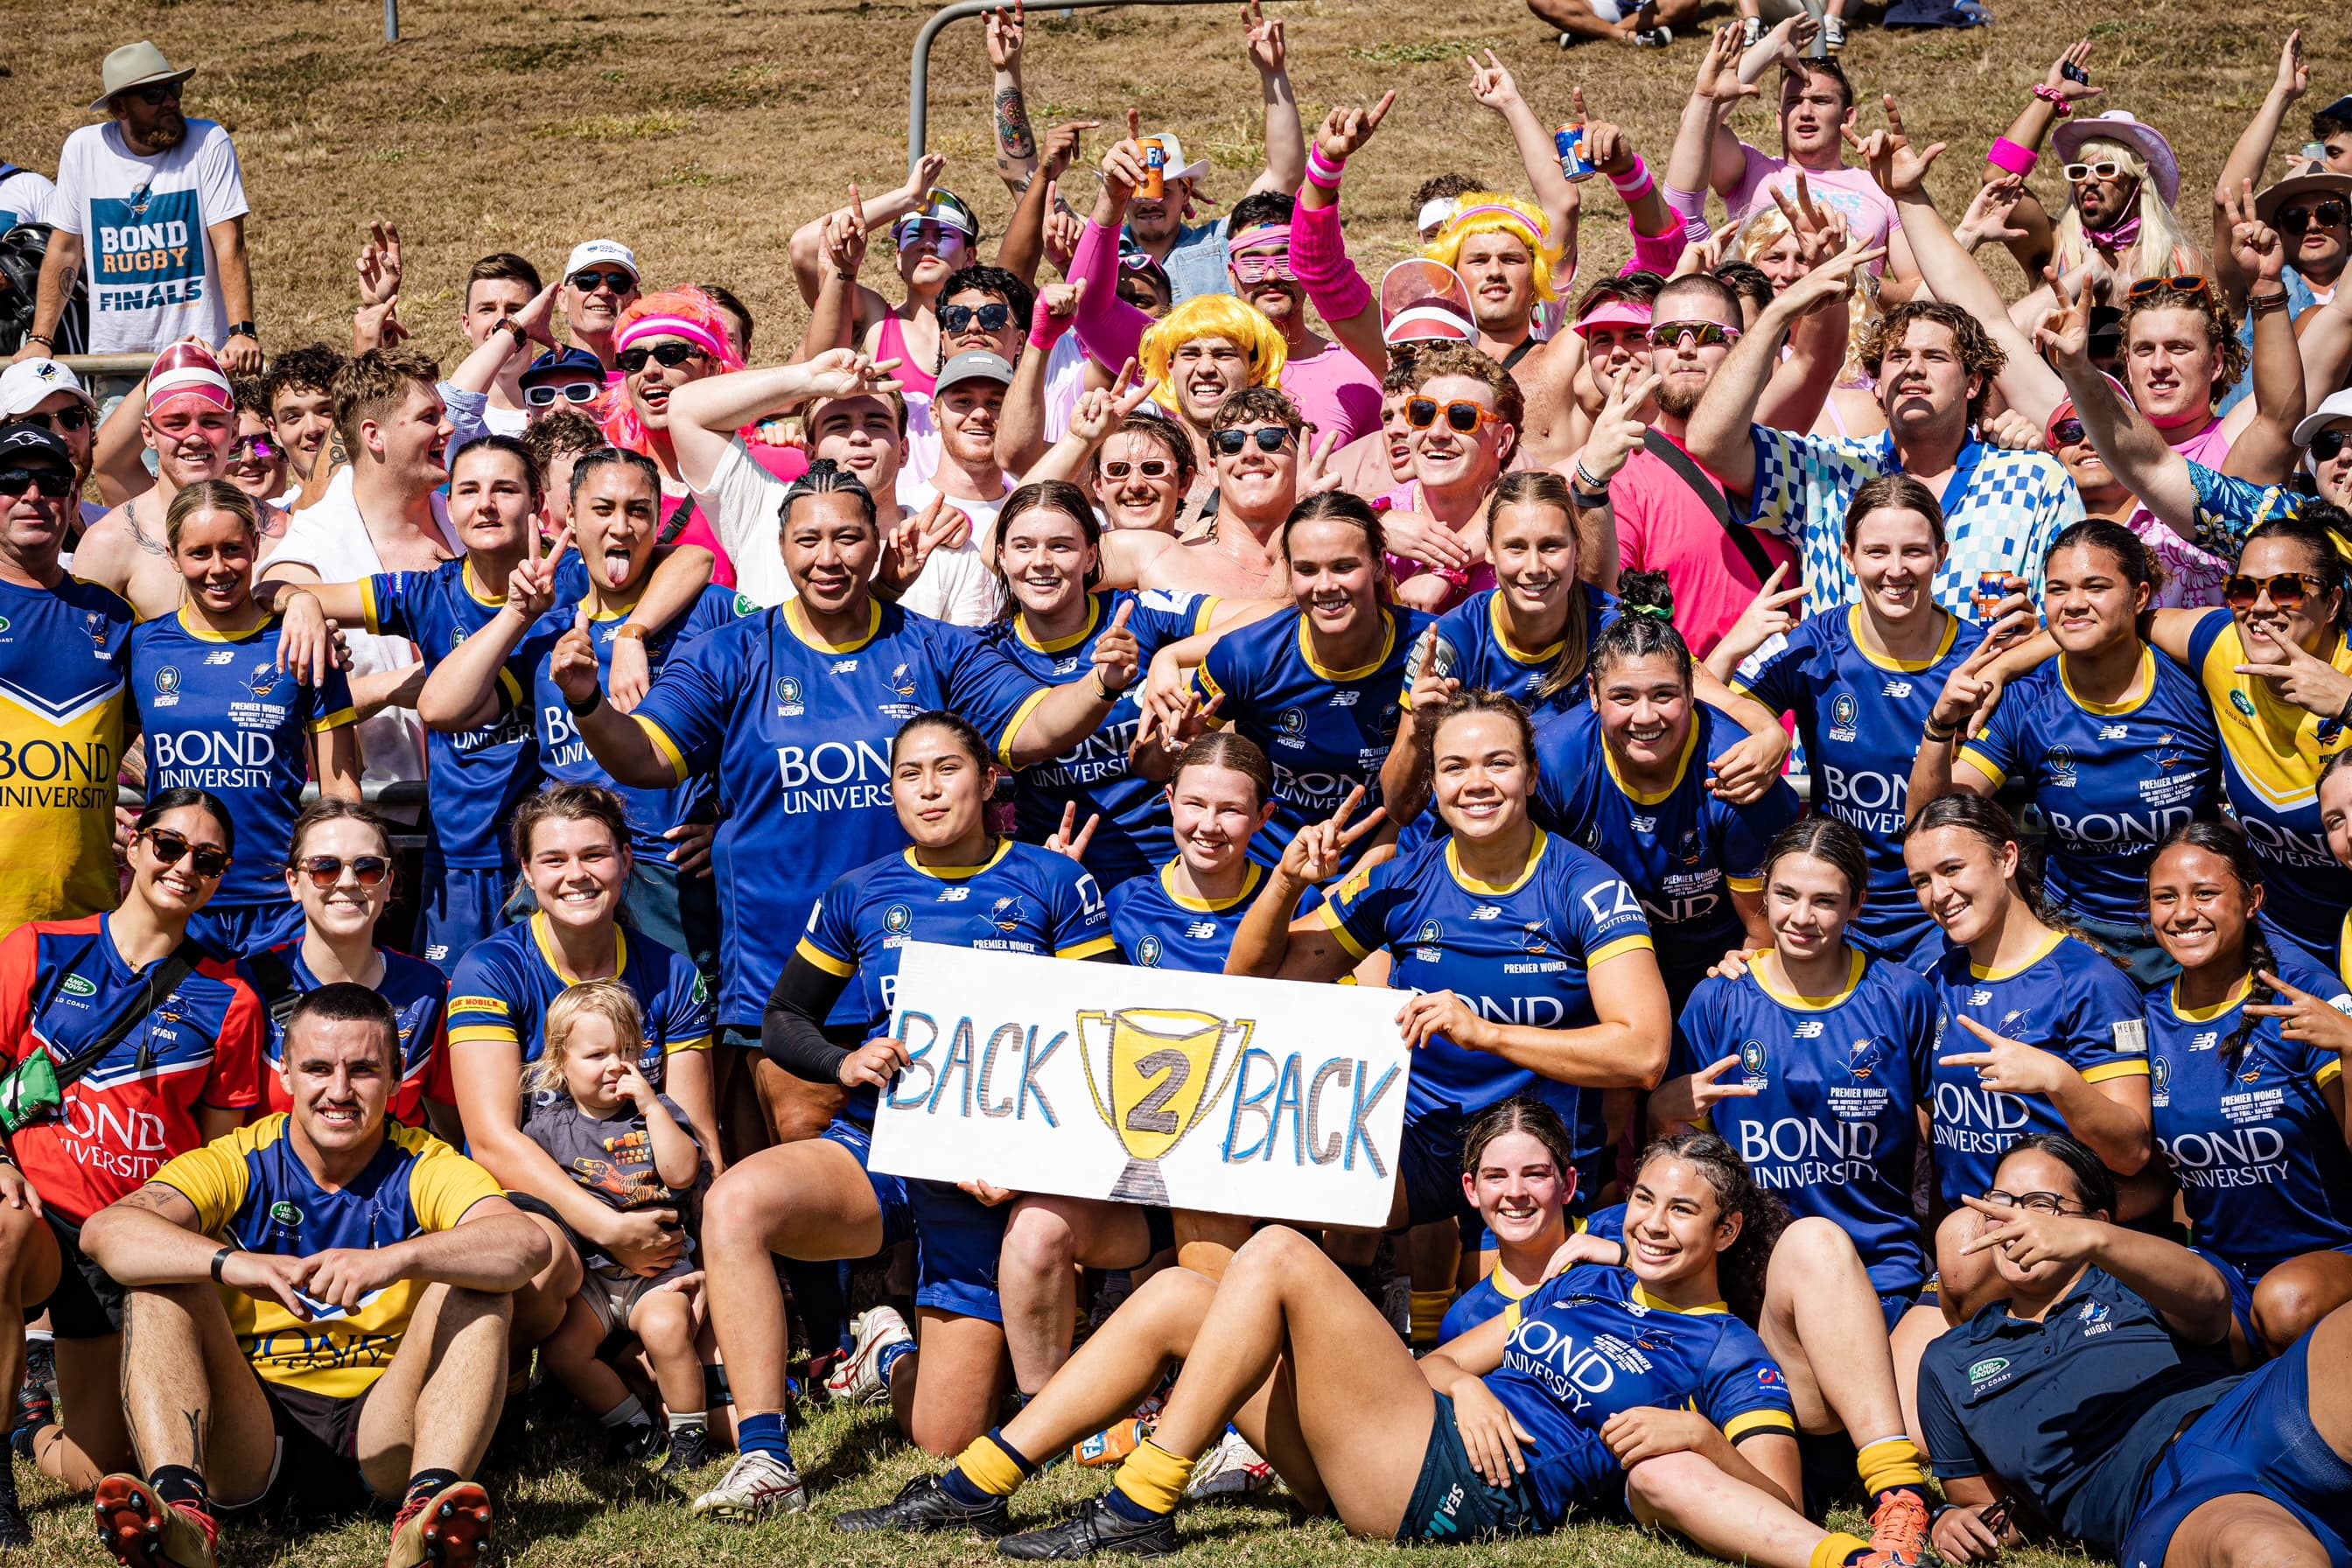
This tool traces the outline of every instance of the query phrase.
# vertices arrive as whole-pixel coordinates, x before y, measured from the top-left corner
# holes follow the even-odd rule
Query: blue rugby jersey
[[[1265,869],[1254,862],[1248,865],[1243,889],[1230,900],[1204,900],[1176,893],[1173,881],[1176,862],[1171,861],[1153,875],[1138,877],[1110,889],[1108,898],[1112,932],[1124,957],[1134,966],[1223,974],[1233,940],[1264,883]]]
[[[1134,773],[1128,756],[1141,718],[1139,688],[1123,695],[1094,734],[1064,755],[1025,767],[1015,775],[1016,833],[1024,842],[1041,845],[1059,828],[1066,805],[1075,803],[1081,829],[1090,816],[1100,816],[1084,860],[1106,889],[1150,873],[1176,852],[1161,785]],[[1121,590],[1090,594],[1088,618],[1082,631],[1047,644],[1035,641],[1017,614],[984,633],[991,644],[1041,685],[1058,686],[1092,678],[1094,647],[1125,604],[1145,668],[1159,649],[1207,628],[1217,600],[1203,595]]]
[[[876,602],[864,635],[837,647],[822,642],[796,601],[744,617],[676,651],[635,716],[681,781],[716,770],[720,819],[713,857],[721,924],[719,1022],[757,1031],[768,999],[817,898],[842,875],[896,850],[905,844],[891,796],[890,746],[903,722],[929,709],[953,710],[971,721],[1005,759],[1022,724],[1049,691],[971,632]],[[836,1011],[833,1023],[854,1026],[857,1015]]]
[[[2053,931],[2037,952],[2014,969],[1994,972],[1975,965],[1964,947],[1948,948],[1929,978],[1941,988],[1943,1005],[1935,1056],[1980,1052],[1990,1047],[1956,1020],[1971,1016],[1995,1035],[2030,1044],[2063,1058],[2093,1084],[2150,1073],[2140,994],[2126,973],[2095,949],[2075,938]],[[2067,1132],[2064,1121],[2046,1100],[1986,1089],[1973,1067],[1945,1067],[1934,1068],[1933,1137],[1937,1177],[1944,1203],[1957,1209],[1963,1196],[1979,1196],[1991,1187],[2000,1159],[2010,1146],[2025,1134]]]
[[[438,967],[399,952],[379,948],[385,972],[374,989],[394,1009],[399,1038],[401,1066],[387,1105],[387,1116],[411,1127],[426,1127],[425,1102],[428,1098],[448,1106],[456,1103],[446,1047],[448,979]],[[268,1020],[264,1065],[268,1110],[289,1112],[293,1107],[282,1078],[285,1029],[275,1018]],[[302,958],[302,942],[298,939],[270,951],[285,965],[295,994],[308,994],[321,984]]]
[[[2053,659],[2007,689],[1988,724],[1963,743],[1958,755],[1997,785],[2016,775],[2026,783],[2050,827],[2044,847],[2047,889],[2061,907],[2096,921],[2137,926],[2146,922],[2147,876],[2158,843],[2178,825],[2219,815],[2221,744],[2209,703],[2194,678],[2155,649],[2143,647],[2137,698],[2114,704],[2091,703],[2072,690],[2062,658]]]
[[[2262,1018],[2238,1054],[2224,1058],[2221,1044],[2239,1029],[2251,986],[2242,985],[2215,1008],[2183,1009],[2174,982],[2168,982],[2146,993],[2154,1128],[2160,1153],[2171,1167],[2198,1242],[2253,1279],[2294,1255],[2352,1246],[2352,1153],[2324,1089],[2340,1079],[2343,1065],[2334,1050],[2281,1037],[2281,1019]],[[2275,973],[2291,985],[2352,1012],[2346,987],[2289,947],[2274,949]]]
[[[1002,839],[985,865],[938,868],[919,864],[910,847],[842,876],[815,903],[796,949],[799,956],[829,973],[855,981],[845,995],[868,1038],[885,1032],[893,1013],[899,950],[911,940],[980,950],[1084,960],[1114,949],[1109,913],[1092,875],[1075,859],[1031,845]],[[854,1092],[845,1116],[870,1126],[876,1092],[866,1087]]]
[[[1712,978],[1698,984],[1677,1023],[1667,1077],[1686,1077],[1729,1055],[1741,1060],[1717,1081],[1752,1087],[1756,1096],[1719,1100],[1706,1118],[1712,1129],[1738,1150],[1759,1185],[1775,1194],[1797,1216],[1825,1216],[1847,1231],[1880,1296],[1916,1293],[1929,1275],[1926,1239],[1912,1207],[1911,1181],[1920,1149],[1918,1111],[1930,1101],[1939,1000],[1936,988],[1913,970],[1848,949],[1847,984],[1835,997],[1813,1000],[1775,989],[1756,964],[1738,979]]]
[[[1817,615],[1760,646],[1736,671],[1731,689],[1796,718],[1812,782],[1812,805],[1853,826],[1865,841],[1870,870],[1868,898],[1849,930],[1849,939],[1873,953],[1903,962],[1939,942],[1939,933],[1912,891],[1901,851],[1912,766],[1926,722],[1947,679],[1982,640],[1982,627],[1948,615],[1944,637],[1933,659],[1918,662],[1884,659],[1863,646],[1858,627],[1866,611],[1855,604]]]
[[[1760,892],[1765,853],[1775,835],[1798,818],[1802,805],[1786,782],[1775,780],[1762,800],[1738,807],[1716,796],[1706,785],[1706,761],[1747,733],[1727,714],[1696,703],[1674,783],[1656,794],[1639,793],[1624,783],[1607,750],[1599,715],[1585,708],[1538,731],[1536,816],[1540,823],[1584,847],[1624,878],[1640,900],[1654,937],[1675,941],[1685,963],[1711,962],[1727,948],[1744,945],[1746,930],[1730,895]]]
[[[1482,590],[1437,617],[1434,627],[1439,646],[1437,673],[1459,680],[1463,690],[1486,689],[1514,698],[1538,723],[1583,709],[1591,688],[1589,668],[1579,679],[1538,700],[1535,693],[1550,676],[1564,646],[1564,639],[1533,650],[1514,647],[1502,628],[1502,589]],[[1585,647],[1589,652],[1600,632],[1619,616],[1617,598],[1592,585],[1579,582],[1572,611],[1585,618]],[[1409,710],[1411,687],[1419,675],[1423,638],[1416,637],[1409,653],[1402,705]]]
[[[189,786],[209,791],[226,805],[235,827],[234,862],[221,879],[212,902],[222,909],[286,903],[283,876],[303,787],[311,779],[310,737],[357,721],[346,676],[333,669],[315,687],[277,666],[282,623],[265,616],[249,631],[233,636],[200,628],[184,609],[140,626],[131,633],[129,682],[146,739],[149,791]]]
[[[1273,766],[1276,816],[1249,846],[1252,857],[1271,867],[1301,827],[1329,818],[1357,785],[1365,792],[1353,821],[1382,803],[1381,771],[1401,720],[1406,660],[1433,617],[1408,609],[1384,606],[1385,639],[1377,657],[1358,669],[1322,668],[1313,657],[1308,624],[1296,608],[1289,609],[1220,637],[1196,675],[1202,700],[1224,696],[1216,719],[1259,744]],[[1360,840],[1358,854],[1372,841]]]
[[[1515,1290],[1504,1281],[1499,1269],[1490,1269],[1476,1283],[1455,1299],[1440,1323],[1439,1342],[1441,1346],[1503,1314],[1513,1305],[1539,1290],[1546,1280],[1527,1290]],[[1590,1234],[1622,1243],[1623,1205],[1619,1204],[1586,1215],[1567,1215],[1569,1230],[1574,1234]]]
[[[549,1005],[579,980],[562,970],[543,910],[482,941],[461,959],[449,983],[448,1040],[453,1051],[478,1041],[496,1041],[519,1047],[524,1063],[535,1062],[544,1051],[544,1017]],[[666,1058],[673,1052],[709,1049],[714,1030],[707,985],[691,960],[638,933],[617,928],[618,979],[635,994],[646,1024],[638,1068],[656,1090],[666,1087]]]

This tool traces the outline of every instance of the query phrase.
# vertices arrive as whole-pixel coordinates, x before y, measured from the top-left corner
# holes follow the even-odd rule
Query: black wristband
[[[1939,744],[1948,744],[1958,737],[1959,731],[1957,726],[1940,731],[1931,717],[1923,726],[1923,732],[1926,738]]]
[[[597,710],[605,701],[605,693],[600,686],[589,700],[583,702],[566,698],[566,706],[571,716],[575,720],[584,718]]]
[[[1623,1268],[1630,1267],[1630,1247],[1623,1238],[1620,1237],[1618,1243],[1621,1249],[1621,1259],[1619,1267]]]
[[[234,1255],[241,1249],[234,1246],[225,1246],[216,1252],[211,1261],[210,1271],[212,1279],[216,1283],[224,1283],[223,1274],[226,1262]]]

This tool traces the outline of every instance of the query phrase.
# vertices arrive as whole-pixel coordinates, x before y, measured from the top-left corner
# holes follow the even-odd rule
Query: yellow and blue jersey
[[[1075,803],[1079,824],[1100,816],[1084,861],[1105,889],[1147,875],[1176,852],[1161,785],[1134,773],[1128,756],[1141,719],[1138,687],[1121,697],[1095,732],[1062,756],[1029,765],[1014,775],[1017,835],[1023,842],[1041,845],[1059,829],[1065,808]],[[1120,590],[1091,594],[1086,626],[1064,639],[1036,641],[1018,615],[986,630],[990,644],[1044,687],[1093,679],[1093,649],[1124,605],[1145,667],[1160,648],[1207,629],[1216,601],[1211,596],[1169,592]]]
[[[459,869],[496,870],[511,864],[506,829],[514,809],[541,782],[529,694],[531,671],[562,631],[543,621],[534,625],[499,673],[499,712],[483,725],[461,732],[427,731],[427,786],[434,836],[444,865]],[[429,669],[498,616],[506,601],[479,587],[469,562],[458,559],[426,572],[384,573],[360,582],[367,633],[408,637]],[[566,572],[578,562],[577,554],[567,554]]]
[[[844,994],[868,1039],[887,1030],[892,1014],[900,949],[911,940],[978,950],[1084,960],[1114,951],[1108,911],[1095,879],[1079,862],[1057,853],[1009,839],[1001,841],[984,865],[961,868],[925,867],[909,848],[869,864],[837,879],[814,904],[796,954],[828,973],[855,981]],[[871,1125],[875,1096],[871,1088],[856,1090],[844,1114],[856,1122]]]
[[[2180,1007],[2176,983],[2167,982],[2146,994],[2155,1138],[2170,1168],[2198,1241],[2252,1279],[2299,1254],[2352,1247],[2352,1154],[2324,1090],[2341,1078],[2342,1061],[2333,1049],[2283,1038],[2279,1018],[2262,1018],[2239,1052],[2225,1056],[2222,1046],[2240,1026],[2251,983],[2242,983],[2221,1005],[2199,1010]],[[2275,951],[2276,973],[2293,986],[2352,1012],[2352,994],[2290,947]]]
[[[1813,807],[1849,823],[1864,838],[1870,873],[1868,897],[1849,930],[1849,940],[1874,954],[1923,968],[1940,946],[1940,935],[1911,889],[1901,850],[1912,765],[1928,717],[1946,680],[1981,641],[1982,627],[1947,615],[1944,635],[1933,658],[1918,662],[1887,658],[1864,647],[1858,629],[1865,610],[1855,605],[1835,607],[1768,640],[1739,666],[1731,683],[1733,690],[1796,718],[1812,783]]]
[[[1458,680],[1463,690],[1491,690],[1515,699],[1537,722],[1583,709],[1590,689],[1590,668],[1575,680],[1539,700],[1538,690],[1550,676],[1565,645],[1564,640],[1528,650],[1513,645],[1501,626],[1501,589],[1487,589],[1475,594],[1437,617],[1434,626],[1438,643],[1436,673]],[[1584,647],[1589,652],[1598,636],[1620,614],[1616,598],[1592,584],[1576,583],[1570,613],[1584,616]],[[1411,687],[1420,673],[1423,637],[1415,637],[1408,655],[1402,706],[1409,710]]]
[[[1171,860],[1154,875],[1138,877],[1110,889],[1108,898],[1111,931],[1122,954],[1131,965],[1193,973],[1223,973],[1234,938],[1262,886],[1266,871],[1254,861],[1248,865],[1242,890],[1229,900],[1207,900],[1178,893],[1173,881],[1176,863]]]
[[[716,770],[720,820],[713,858],[721,925],[719,1022],[754,1030],[814,903],[842,875],[896,851],[906,843],[892,801],[889,749],[903,722],[928,710],[950,709],[972,722],[1006,760],[1022,725],[1048,690],[971,632],[875,602],[864,634],[837,646],[823,642],[797,602],[738,620],[675,651],[635,716],[681,781]],[[856,1022],[853,1013],[836,1012],[835,1024]]]
[[[1452,1303],[1440,1324],[1439,1343],[1443,1345],[1503,1314],[1514,1305],[1543,1288],[1544,1280],[1526,1289],[1514,1289],[1498,1268],[1490,1270]],[[1583,1216],[1568,1215],[1568,1226],[1572,1234],[1589,1234],[1622,1243],[1623,1206],[1621,1203]]]
[[[543,1052],[546,1007],[580,979],[565,972],[541,911],[480,942],[461,959],[449,984],[448,1043],[453,1051],[482,1040],[517,1046],[525,1063],[536,1061]],[[638,1068],[656,1090],[666,1086],[666,1058],[675,1052],[709,1049],[714,1030],[707,984],[690,959],[625,928],[616,928],[617,979],[634,992],[646,1022]]]
[[[1694,703],[1688,734],[1672,784],[1654,793],[1635,790],[1621,776],[1606,746],[1599,716],[1587,707],[1542,727],[1536,735],[1537,792],[1532,808],[1538,822],[1581,846],[1623,877],[1642,903],[1654,937],[1674,939],[1685,959],[1679,967],[1703,970],[1729,947],[1743,945],[1746,931],[1731,895],[1760,893],[1766,852],[1774,836],[1797,819],[1802,808],[1791,787],[1779,780],[1752,805],[1735,806],[1708,789],[1706,761],[1746,734],[1727,714]]]
[[[2026,784],[2048,824],[2044,868],[2048,891],[2061,908],[2096,921],[2136,926],[2146,923],[2147,875],[2158,842],[2177,826],[2219,815],[2221,742],[2206,697],[2192,676],[2155,649],[2143,646],[2140,671],[2126,700],[2111,705],[2086,700],[2073,690],[2061,658],[2052,660],[2008,688],[1987,725],[1965,742],[1958,754],[1997,785],[2015,775]]]
[[[709,773],[694,773],[667,789],[647,789],[619,784],[593,759],[551,671],[553,643],[574,625],[581,604],[577,598],[551,607],[529,638],[544,647],[531,668],[530,700],[542,773],[553,783],[597,784],[614,791],[626,805],[634,853],[639,860],[663,860],[674,847],[664,835],[682,824],[709,820],[717,790]],[[707,586],[684,613],[642,641],[651,678],[656,679],[668,658],[691,641],[757,608],[730,590]],[[591,616],[588,634],[597,658],[599,684],[609,686],[613,651],[629,611],[615,608]]]
[[[1717,1081],[1751,1088],[1755,1097],[1719,1100],[1706,1121],[1738,1152],[1759,1186],[1771,1192],[1797,1215],[1830,1218],[1850,1236],[1881,1297],[1916,1295],[1930,1272],[1922,1230],[1912,1206],[1912,1179],[1920,1151],[1918,1111],[1932,1099],[1936,1030],[1940,1004],[1935,986],[1908,968],[1849,949],[1846,984],[1836,996],[1811,1000],[1775,989],[1753,964],[1741,978],[1701,981],[1678,1019],[1666,1076],[1685,1077],[1728,1055],[1740,1060]]]
[[[1346,877],[1315,914],[1354,959],[1383,948],[1394,956],[1391,984],[1401,991],[1453,991],[1481,1016],[1503,1024],[1554,1029],[1591,1026],[1597,1021],[1590,997],[1590,973],[1621,954],[1652,950],[1652,936],[1638,900],[1622,879],[1593,856],[1538,828],[1528,866],[1507,887],[1482,883],[1460,870],[1454,840],[1444,839]],[[1600,1092],[1551,1082],[1498,1055],[1469,1051],[1438,1035],[1416,1052],[1405,1101],[1408,1126],[1430,1116],[1468,1118],[1518,1092],[1538,1092],[1571,1128],[1576,1160],[1584,1173],[1606,1142]]]
[[[227,806],[235,829],[236,854],[212,900],[221,908],[286,902],[283,872],[303,788],[311,775],[309,737],[357,721],[346,676],[335,669],[315,686],[278,667],[281,622],[268,616],[244,634],[223,634],[198,626],[184,607],[173,615],[142,624],[131,633],[129,679],[147,745],[149,790],[190,787],[209,791]]]
[[[1759,1434],[1796,1435],[1793,1405],[1785,1379],[1757,1333],[1721,1304],[1678,1310],[1651,1296],[1629,1269],[1588,1264],[1574,1267],[1504,1311],[1509,1332],[1501,1365],[1481,1381],[1534,1440],[1525,1452],[1535,1515],[1546,1527],[1557,1527],[1574,1510],[1612,1511],[1622,1507],[1625,1472],[1600,1435],[1613,1415],[1636,1408],[1694,1409],[1736,1443]]]
[[[1995,971],[1973,963],[1967,948],[1949,947],[1930,975],[1943,994],[1935,1055],[1938,1057],[1988,1050],[1984,1042],[1956,1021],[1970,1016],[1996,1036],[2029,1044],[2063,1058],[2092,1084],[2150,1074],[2141,995],[2127,975],[2100,952],[2076,938],[2053,931],[2035,953],[2016,967]],[[2046,1099],[1987,1089],[1973,1067],[1946,1067],[1938,1062],[1934,1070],[1933,1133],[1936,1166],[1944,1202],[1951,1208],[1990,1189],[2002,1153],[2022,1135],[2068,1132],[2063,1118]]]
[[[51,590],[0,582],[0,838],[9,848],[0,859],[0,933],[30,921],[70,919],[114,908],[119,897],[113,842],[115,784],[125,740],[129,637],[136,618],[129,604],[104,587],[68,576]]]
[[[1276,812],[1267,830],[1255,837],[1249,848],[1253,858],[1271,866],[1301,827],[1329,818],[1358,785],[1365,791],[1355,821],[1382,802],[1381,772],[1400,721],[1407,660],[1433,617],[1409,609],[1383,606],[1384,638],[1375,658],[1357,669],[1332,669],[1316,661],[1307,623],[1295,607],[1230,633],[1215,643],[1196,675],[1202,701],[1223,696],[1216,719],[1258,744],[1272,764]],[[1360,855],[1372,842],[1368,837],[1354,850]]]
[[[2266,895],[2263,913],[2289,937],[2315,954],[2326,953],[2336,937],[2343,912],[2352,905],[2352,871],[2337,862],[2327,846],[2316,797],[2317,777],[2328,761],[2352,744],[2352,733],[2339,719],[2319,717],[2278,697],[2269,679],[2238,673],[2235,667],[2249,662],[2238,626],[2229,611],[2203,610],[2190,632],[2189,667],[2202,686],[2219,725],[2223,782],[2229,804],[2263,867]],[[2336,670],[2352,675],[2352,643],[2340,638],[2325,655]]]
[[[381,1148],[356,1178],[331,1192],[319,1184],[290,1145],[288,1116],[278,1112],[173,1159],[152,1178],[194,1205],[200,1231],[247,1252],[299,1258],[335,1248],[378,1248],[455,1227],[477,1204],[504,1194],[490,1173],[425,1131],[386,1123]],[[428,1282],[404,1279],[373,1291],[350,1310],[305,1298],[312,1316],[299,1319],[272,1296],[254,1297],[226,1287],[218,1288],[241,1350],[257,1375],[269,1382],[326,1397],[352,1400],[365,1393],[391,1363]]]

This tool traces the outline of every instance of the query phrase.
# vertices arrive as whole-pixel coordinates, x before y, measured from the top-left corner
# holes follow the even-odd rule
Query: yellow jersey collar
[[[1549,836],[1538,827],[1534,829],[1534,835],[1525,864],[1516,878],[1507,884],[1498,885],[1483,882],[1464,872],[1458,858],[1458,839],[1449,837],[1446,843],[1445,857],[1448,871],[1458,885],[1466,890],[1483,895],[1499,897],[1514,893],[1526,885],[1538,869],[1548,847]]]
[[[1643,792],[1631,785],[1620,773],[1615,756],[1604,734],[1601,747],[1605,765],[1612,780],[1627,797],[1641,805],[1655,805],[1667,800],[1683,785],[1697,746],[1700,728],[1695,697],[1691,704],[1685,742],[1676,762],[1674,776],[1665,786],[1656,792]]]
[[[1057,654],[1084,643],[1102,622],[1102,600],[1091,592],[1087,595],[1087,614],[1084,626],[1077,631],[1063,638],[1041,641],[1030,630],[1024,614],[1016,613],[1013,620],[1016,635],[1025,646],[1040,653]]]
[[[1297,641],[1301,657],[1314,674],[1323,679],[1336,683],[1351,683],[1370,678],[1386,663],[1393,647],[1396,636],[1396,619],[1384,606],[1375,606],[1382,620],[1383,634],[1380,648],[1370,663],[1356,668],[1344,670],[1327,668],[1318,661],[1314,649],[1309,618],[1304,610],[1297,612]]]
[[[1874,649],[1864,634],[1864,607],[1857,604],[1848,606],[1848,631],[1854,647],[1869,663],[1881,668],[1904,673],[1916,673],[1930,669],[1948,656],[1955,643],[1959,624],[1958,617],[1937,607],[1936,612],[1944,617],[1943,633],[1935,652],[1925,660],[1913,661],[1899,659]]]
[[[930,867],[919,862],[912,846],[902,851],[903,859],[909,868],[922,875],[943,880],[964,880],[994,868],[1008,856],[1014,841],[1008,837],[999,841],[994,851],[985,862],[976,865],[958,867]]]
[[[540,956],[549,968],[568,986],[582,984],[582,977],[572,974],[563,965],[559,950],[553,942],[547,914],[541,910],[533,913],[530,920],[531,934]],[[625,973],[628,963],[625,928],[616,924],[614,930],[614,970],[613,978],[616,979]]]
[[[2084,698],[2075,690],[2067,673],[2065,658],[2062,655],[2057,661],[2058,678],[2068,699],[2084,712],[2095,715],[2116,716],[2127,714],[2144,706],[2153,697],[2157,682],[2154,651],[2143,644],[2138,669],[2124,697],[2115,703],[2101,703]]]
[[[883,611],[880,602],[869,598],[866,629],[853,641],[838,645],[827,642],[811,626],[798,598],[782,605],[785,628],[796,638],[811,647],[823,652],[840,654],[859,651],[878,635]]]
[[[1995,970],[1971,963],[1970,972],[1973,978],[1985,981],[2005,981],[2023,973],[2042,962],[2066,938],[2064,932],[2053,931],[2047,933],[2045,938],[2025,960],[2007,969]]]
[[[1263,868],[1254,861],[1246,863],[1244,881],[1240,891],[1231,898],[1223,900],[1200,899],[1178,892],[1173,877],[1181,861],[1171,861],[1161,868],[1160,878],[1164,893],[1179,907],[1194,912],[1212,913],[1223,912],[1248,901],[1257,890],[1263,876]]]

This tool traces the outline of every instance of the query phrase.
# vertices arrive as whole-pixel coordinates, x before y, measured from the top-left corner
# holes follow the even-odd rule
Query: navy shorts
[[[1462,1165],[1466,1131],[1465,1120],[1457,1111],[1434,1111],[1404,1124],[1398,1156],[1399,1173],[1406,1194],[1410,1225],[1414,1226],[1444,1220],[1460,1221],[1465,1214],[1475,1222],[1477,1214],[1463,1194]]]
[[[881,1214],[883,1231],[882,1249],[911,1238],[915,1234],[915,1219],[909,1195],[909,1184],[899,1177],[877,1173],[868,1169],[866,1173]],[[870,1130],[837,1117],[820,1136],[842,1146],[853,1152],[862,1169],[868,1165],[870,1155]]]
[[[505,907],[515,879],[504,869],[493,868],[453,868],[440,865],[429,852],[425,861],[416,942],[419,954],[446,973],[453,973],[458,963],[470,949],[508,924]]]
[[[2140,1506],[2118,1556],[2122,1568],[2162,1568],[2174,1533],[2197,1508],[2218,1498],[2243,1492],[2263,1497],[2284,1508],[2315,1536],[2333,1564],[2352,1563],[2352,1468],[2319,1434],[2310,1417],[2309,1349],[2308,1333],[2284,1355],[2247,1375],[2189,1426],[2153,1466],[2142,1485]]]
[[[918,1254],[916,1300],[919,1307],[1002,1324],[1003,1312],[998,1292],[999,1260],[1011,1204],[990,1207],[951,1184],[914,1179],[904,1183],[913,1212]]]
[[[1401,1544],[1433,1542],[1458,1543],[1493,1537],[1536,1533],[1544,1528],[1527,1487],[1497,1487],[1488,1483],[1471,1462],[1459,1433],[1454,1402],[1447,1394],[1435,1394],[1435,1417],[1418,1479],[1394,1539]]]
[[[279,902],[237,906],[209,905],[191,915],[185,934],[200,945],[228,959],[239,959],[301,938],[306,919],[299,904],[289,899]]]

